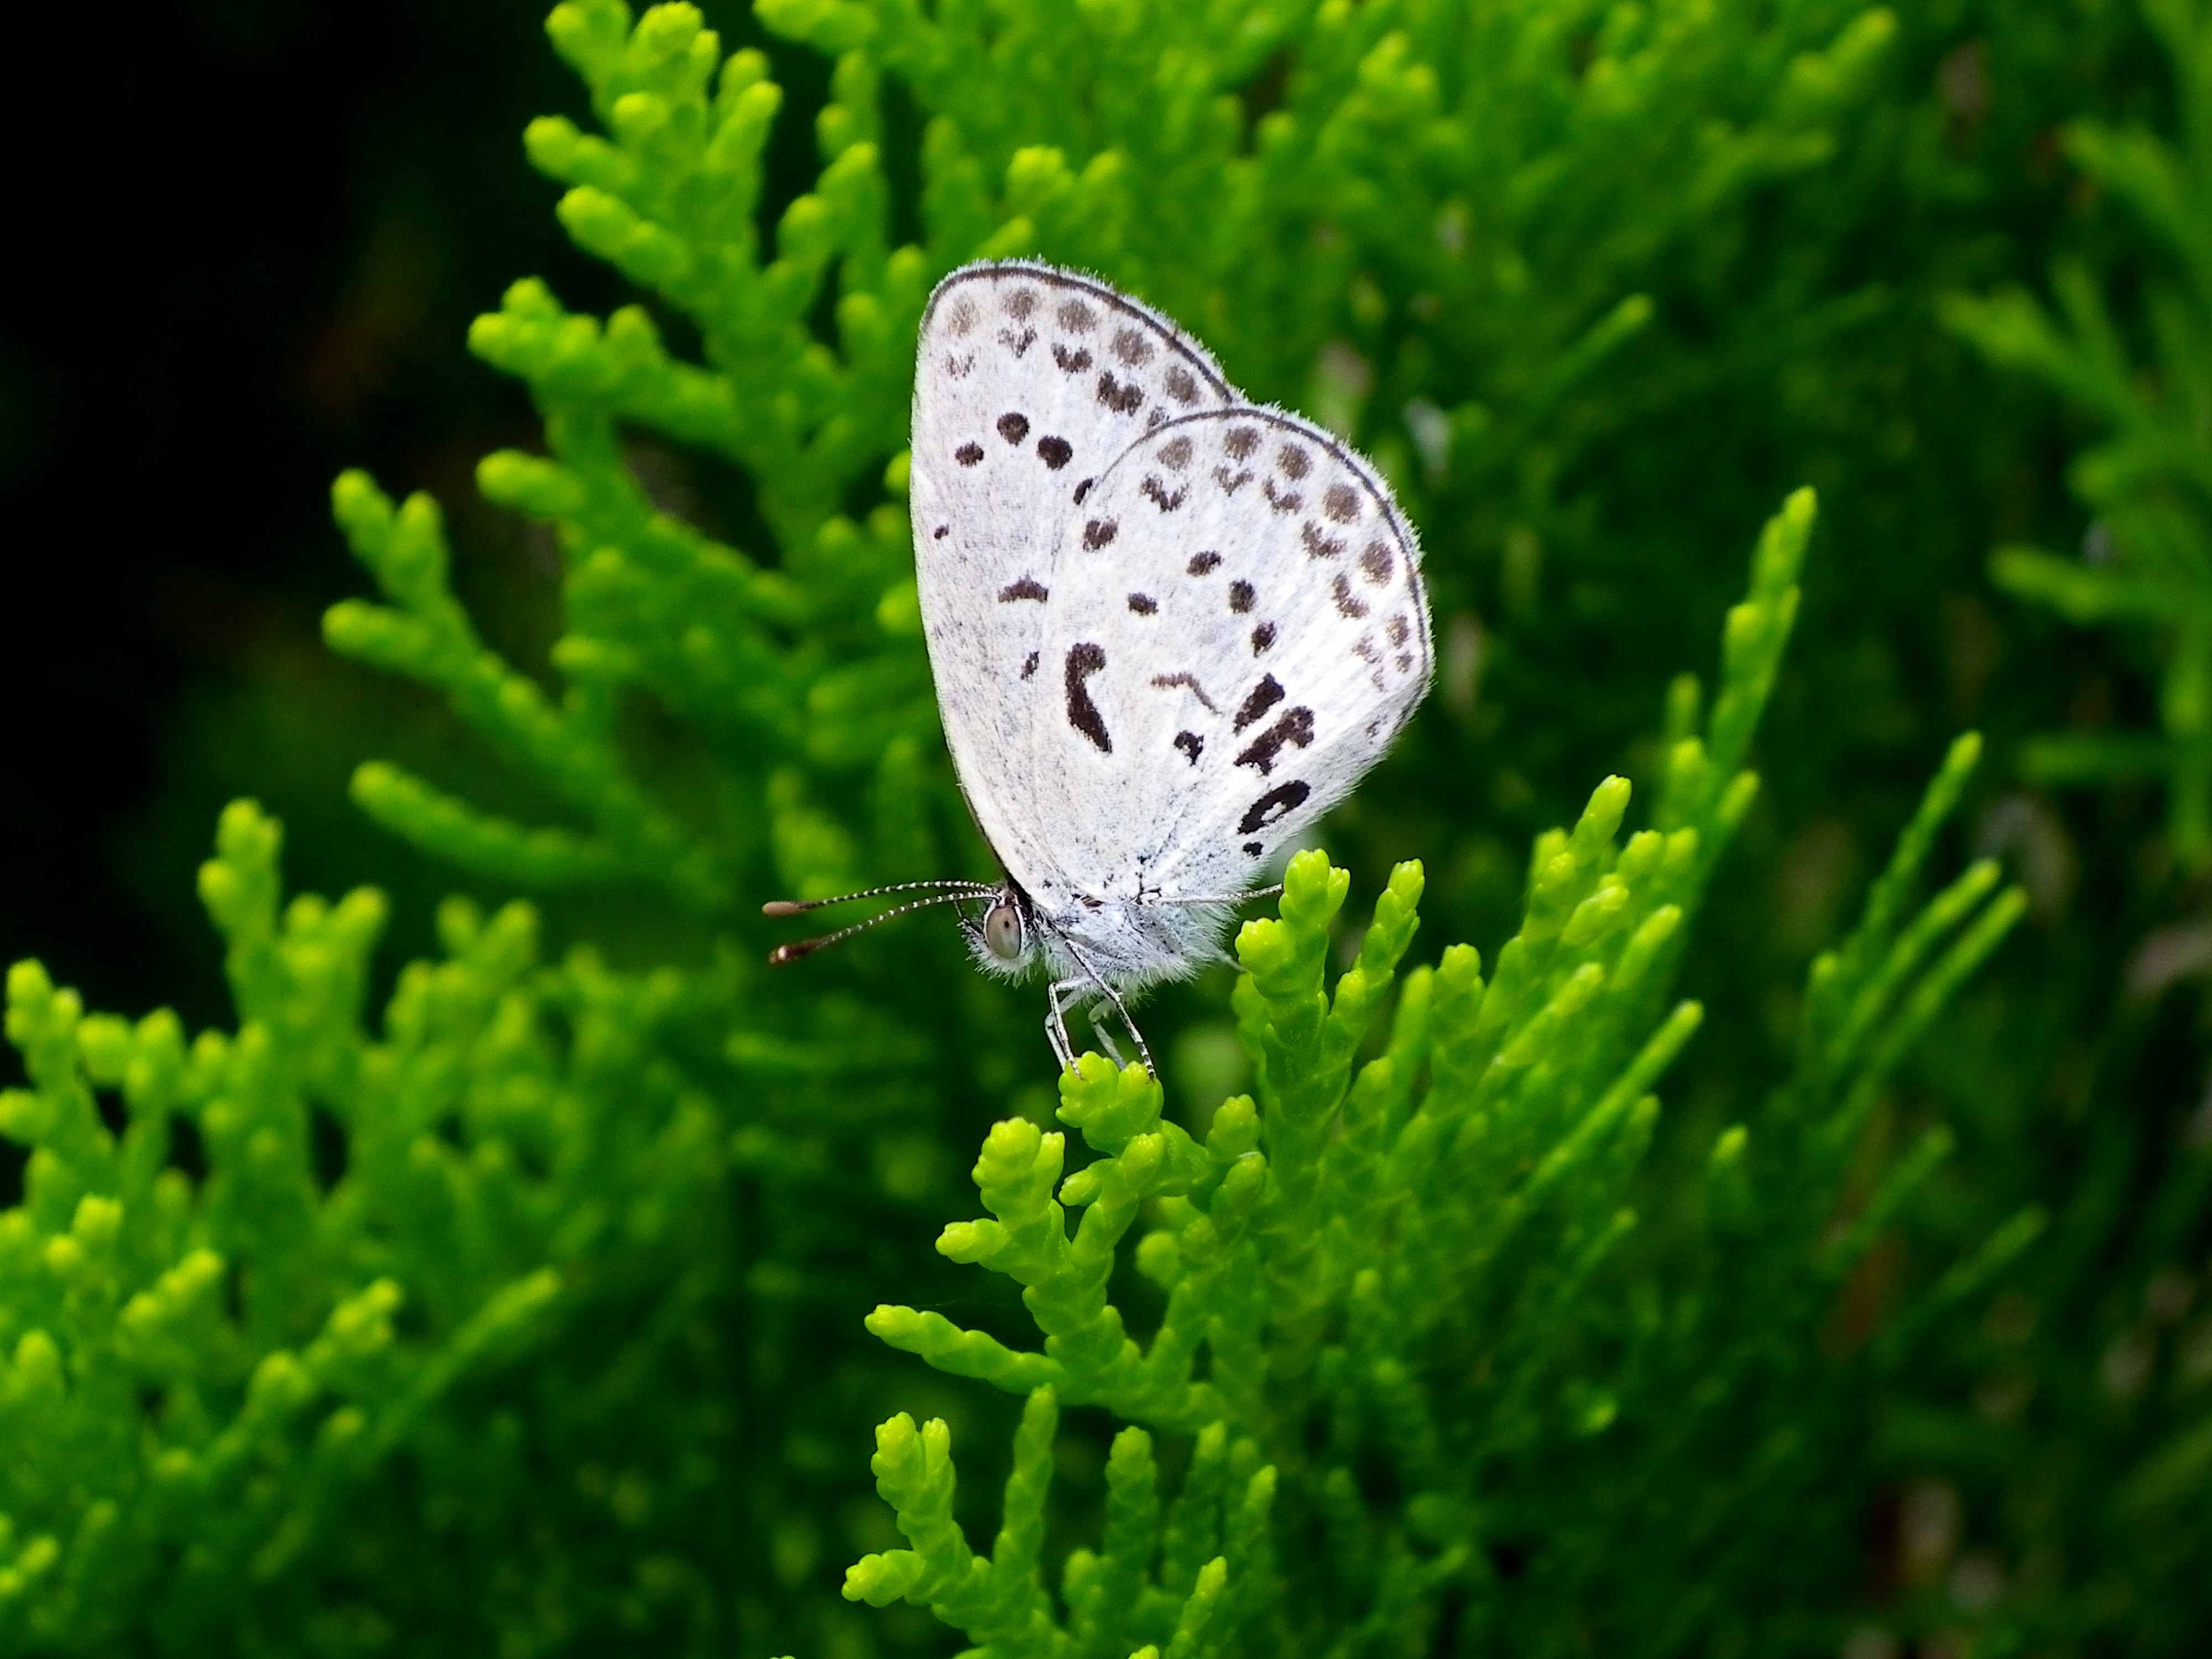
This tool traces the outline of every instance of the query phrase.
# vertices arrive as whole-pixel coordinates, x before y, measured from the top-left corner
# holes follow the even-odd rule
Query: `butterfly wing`
[[[1073,498],[1149,426],[1194,410],[1242,403],[1209,356],[1156,313],[1091,279],[1036,264],[1010,262],[973,264],[949,275],[933,295],[921,326],[913,413],[909,490],[921,616],[948,745],[962,786],[983,833],[1016,880],[1034,884],[1050,845],[1031,808],[1032,725],[1059,705],[1041,655],[1061,535],[1083,522]]]
[[[1153,428],[1123,452],[1072,510],[1053,568],[1037,678],[1049,682],[1030,739],[1039,834],[1068,870],[1096,874],[1103,898],[1243,891],[1288,842],[1349,792],[1387,749],[1427,690],[1433,665],[1431,625],[1413,536],[1373,467],[1328,432],[1282,411],[1245,406],[1196,414]]]

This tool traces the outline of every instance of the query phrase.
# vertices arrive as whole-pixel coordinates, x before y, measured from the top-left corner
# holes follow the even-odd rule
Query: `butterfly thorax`
[[[971,919],[964,930],[978,966],[996,976],[1025,979],[1041,966],[1054,981],[1091,979],[1125,993],[1191,976],[1209,964],[1224,960],[1220,940],[1231,917],[1227,908],[1169,902],[1182,896],[1159,891],[1097,894],[1080,891],[1060,878],[1040,881],[1036,896],[1010,878],[992,908],[1006,907],[1019,922],[1009,955],[1007,936],[991,938],[981,919]]]

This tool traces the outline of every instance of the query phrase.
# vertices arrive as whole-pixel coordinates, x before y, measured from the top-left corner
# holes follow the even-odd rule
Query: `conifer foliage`
[[[2014,1648],[2181,1628],[2204,1608],[2205,1529],[2174,1522],[2209,1467],[2201,1367],[2178,1346],[2140,1468],[2100,1528],[2155,1582],[2133,1611],[2032,1501],[1988,1522],[2020,1563],[2017,1595],[1948,1599],[1869,1569],[1868,1535],[1904,1479],[1984,1479],[1993,1431],[1954,1431],[1976,1367],[2054,1220],[2087,1260],[2105,1235],[2029,1176],[1938,1206],[1976,1078],[1896,1096],[1929,1037],[1996,1054],[2039,1015],[1961,1006],[2030,903],[1993,861],[1958,853],[1982,740],[1893,714],[1880,591],[1800,617],[1823,557],[1856,577],[1911,561],[1816,528],[1814,491],[1741,485],[1765,450],[1802,445],[1847,484],[1911,493],[1850,446],[1941,330],[2060,384],[2114,431],[2074,474],[2124,553],[2110,568],[2004,552],[1998,582],[2082,617],[2154,619],[2174,848],[2205,854],[2203,384],[2212,24],[2191,0],[2151,0],[2191,123],[2185,144],[2082,125],[2070,153],[2154,227],[2180,272],[2150,308],[2160,385],[2145,387],[2089,276],[2061,270],[2062,325],[2023,295],[1953,293],[1974,263],[1929,224],[1972,190],[1899,63],[1987,16],[1965,0],[1934,21],[1854,3],[1419,0],[763,0],[734,50],[694,5],[562,0],[546,26],[582,97],[524,136],[568,234],[635,293],[604,318],[519,280],[467,343],[532,400],[544,443],[485,456],[477,484],[558,549],[560,618],[544,665],[503,657],[459,599],[440,507],[348,471],[331,492],[337,529],[375,592],[327,612],[329,647],[434,693],[477,748],[448,775],[364,754],[351,794],[378,825],[504,899],[443,906],[435,955],[379,977],[385,899],[283,895],[279,826],[249,800],[225,811],[199,885],[228,974],[230,1029],[94,1012],[32,960],[8,974],[6,1030],[24,1076],[0,1101],[22,1182],[0,1232],[0,1650],[47,1653],[940,1654],[1022,1659],[1885,1651],[1923,1635]],[[1236,940],[1240,971],[1167,1005],[1163,1077],[1086,1055],[1053,1087],[1029,1011],[966,970],[942,931],[769,976],[757,901],[983,868],[938,735],[902,500],[915,330],[933,283],[966,259],[1020,253],[1097,269],[1187,324],[1255,394],[1305,407],[1376,454],[1425,535],[1444,671],[1413,732]],[[1838,806],[1879,866],[1839,943],[1784,965],[1743,847],[1832,791],[1876,726],[1911,789]],[[778,64],[829,62],[802,188],[769,166],[787,112]],[[1785,802],[1763,801],[1754,743],[1798,676],[1803,690]],[[2203,1159],[2158,1189],[2156,1249],[2185,1255],[2205,1216]],[[2110,735],[2028,752],[2039,775],[2109,775]],[[1681,668],[1710,617],[1722,631],[1711,694]],[[1912,273],[1869,270],[1868,228],[1893,228]]]

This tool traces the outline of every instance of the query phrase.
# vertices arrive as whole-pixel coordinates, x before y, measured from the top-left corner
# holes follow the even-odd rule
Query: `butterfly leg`
[[[1141,1064],[1151,1076],[1158,1078],[1158,1073],[1149,1047],[1119,994],[1110,988],[1102,984],[1097,988],[1104,995],[1086,1011],[1094,1031],[1108,1054],[1118,1066],[1127,1063],[1113,1038],[1108,1018],[1116,1014],[1135,1044]]]
[[[1152,1077],[1157,1079],[1159,1074],[1146,1042],[1132,1018],[1121,995],[1070,939],[1061,941],[1085,970],[1087,979],[1060,981],[1061,985],[1073,988],[1087,984],[1099,993],[1103,1000],[1089,1014],[1096,1033],[1118,1065],[1121,1059],[1099,1016],[1109,1003],[1134,1042],[1142,1064]]]
[[[1102,998],[1091,1005],[1085,1011],[1085,1015],[1107,1056],[1118,1066],[1126,1065],[1126,1060],[1108,1022],[1115,1009],[1112,1004]]]
[[[1073,979],[1054,982],[1048,987],[1048,1012],[1045,1023],[1046,1036],[1062,1071],[1073,1068],[1074,1054],[1065,1019],[1065,1005],[1066,998],[1077,992],[1090,988],[1088,980]]]

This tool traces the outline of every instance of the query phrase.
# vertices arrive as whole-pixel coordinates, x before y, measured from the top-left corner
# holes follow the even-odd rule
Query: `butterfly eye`
[[[993,954],[1004,960],[1014,961],[1022,954],[1024,929],[1018,912],[1012,903],[1001,902],[992,905],[982,923],[985,943]]]

